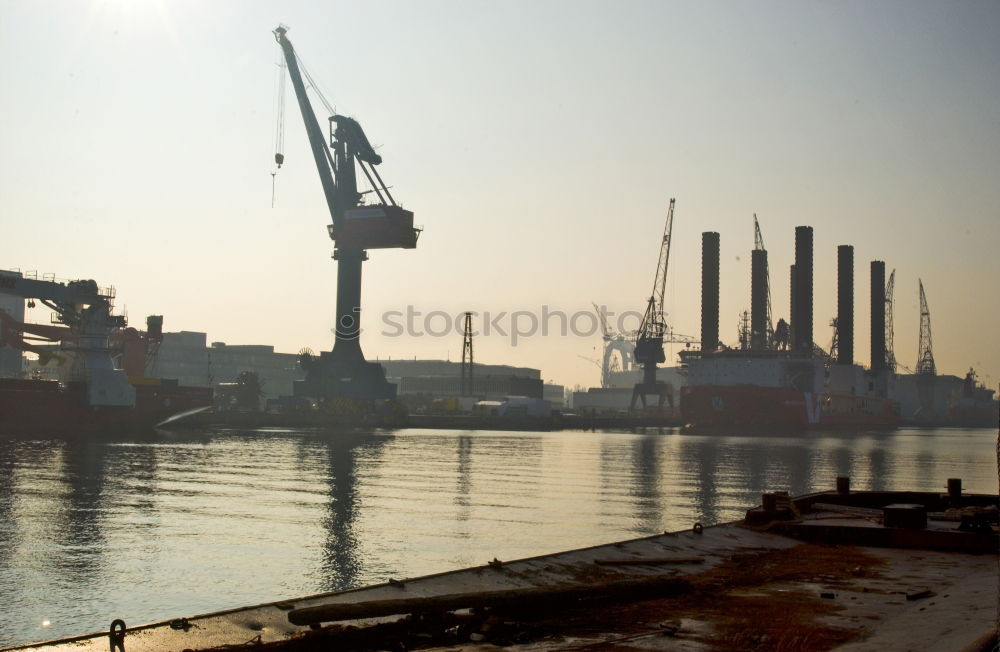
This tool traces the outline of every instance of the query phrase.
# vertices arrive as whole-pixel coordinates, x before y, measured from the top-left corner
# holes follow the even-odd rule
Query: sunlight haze
[[[3,101],[0,105],[0,205],[3,213],[0,267],[95,280],[117,288],[117,305],[137,327],[147,314],[163,314],[165,331],[206,331],[210,342],[271,345],[282,352],[332,348],[336,269],[326,228],[329,216],[290,83],[286,91],[284,164],[272,182],[279,53],[271,32],[280,22],[324,94],[340,113],[357,118],[385,161],[378,169],[396,198],[425,229],[415,250],[374,250],[364,267],[362,348],[368,358],[461,358],[459,331],[441,337],[385,334],[388,311],[501,312],[592,312],[591,301],[619,313],[643,310],[651,288],[669,198],[677,198],[667,289],[668,320],[677,333],[699,335],[701,232],[721,233],[721,332],[724,343],[736,344],[739,314],[750,307],[750,253],[756,212],[769,253],[774,318],[787,317],[795,225],[815,227],[814,333],[817,344],[828,348],[836,305],[837,245],[855,245],[855,358],[869,365],[869,262],[882,259],[895,277],[895,355],[902,365],[915,368],[918,344],[918,278],[927,290],[938,373],[961,375],[971,366],[993,388],[1000,379],[998,280],[1000,273],[1000,4],[993,2],[400,2],[70,1],[42,3],[1,0]],[[599,383],[600,336],[551,333],[517,340],[494,333],[475,339],[476,362],[536,367],[547,382],[589,386]],[[48,322],[47,310],[34,309],[29,318]]]

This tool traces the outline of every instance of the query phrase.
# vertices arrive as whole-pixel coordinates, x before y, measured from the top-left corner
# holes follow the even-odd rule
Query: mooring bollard
[[[846,495],[850,494],[850,476],[838,476],[836,479],[836,490],[839,495]]]
[[[947,488],[949,499],[954,503],[960,502],[962,495],[962,480],[959,478],[949,478],[947,481]]]
[[[773,514],[777,508],[777,495],[774,493],[762,493],[762,510],[769,514]]]

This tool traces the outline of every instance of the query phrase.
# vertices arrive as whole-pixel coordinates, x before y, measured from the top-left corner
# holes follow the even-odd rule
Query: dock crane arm
[[[287,28],[282,25],[274,30],[275,39],[281,47],[286,61],[288,72],[292,82],[305,126],[309,142],[331,216],[332,223],[339,227],[342,217],[342,209],[339,205],[338,187],[333,175],[334,164],[325,138],[307,95],[294,48],[286,36]]]
[[[661,338],[666,330],[664,311],[665,286],[669,259],[675,199],[671,198],[668,211],[652,292],[647,304],[647,308],[640,326],[637,339],[637,348],[639,342]],[[638,352],[637,359],[645,353],[646,346],[642,346],[643,350]],[[655,355],[659,358],[663,355],[662,351]],[[660,358],[659,363],[665,360]]]

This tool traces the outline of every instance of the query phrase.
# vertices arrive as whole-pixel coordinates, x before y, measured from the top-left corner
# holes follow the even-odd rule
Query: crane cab
[[[340,226],[328,225],[329,236],[335,241],[338,248],[350,249],[415,248],[421,230],[413,226],[413,213],[395,205],[375,205],[371,206],[361,206],[344,211]]]

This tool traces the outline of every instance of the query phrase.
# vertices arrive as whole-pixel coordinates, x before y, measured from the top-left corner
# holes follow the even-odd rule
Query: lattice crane
[[[919,347],[917,362],[917,374],[930,375],[936,375],[936,368],[932,350],[932,341],[930,315],[922,280],[919,280],[920,316]]]
[[[895,373],[897,366],[897,362],[894,353],[894,346],[893,305],[894,281],[895,269],[893,269],[886,284],[885,295],[885,306],[884,310],[885,332],[884,336],[885,344],[885,367],[891,373]]]
[[[662,409],[664,402],[670,398],[668,385],[656,381],[656,365],[666,361],[663,345],[664,337],[668,330],[665,319],[664,306],[665,285],[668,268],[675,200],[670,198],[668,212],[651,295],[648,300],[646,310],[635,339],[634,359],[643,369],[643,381],[635,385],[631,402],[631,409],[635,409],[636,401],[640,399],[645,409],[647,395],[655,395],[659,396],[658,409]]]
[[[766,288],[765,329],[765,348],[771,349],[774,345],[774,330],[772,320],[772,313],[770,283],[768,263],[766,257],[763,259],[764,269],[763,275]],[[760,251],[766,251],[759,223],[755,212],[753,216],[754,222],[755,243],[754,249]]]

